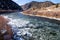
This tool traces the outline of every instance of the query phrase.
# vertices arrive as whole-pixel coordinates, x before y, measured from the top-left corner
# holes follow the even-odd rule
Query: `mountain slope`
[[[59,3],[55,4],[51,2],[48,1],[44,2],[31,2],[30,4],[33,6],[25,6],[27,5],[23,6],[27,8],[24,8],[23,14],[33,16],[43,17],[53,19],[60,20],[60,4]],[[32,3],[33,4],[31,4],[31,3]]]
[[[0,10],[22,10],[22,8],[17,4],[11,0],[0,0]]]
[[[28,3],[24,5],[22,5],[23,10],[26,10],[30,8],[37,8],[38,9],[51,6],[51,5],[55,5],[55,4],[49,1],[41,2],[31,1],[33,2]]]

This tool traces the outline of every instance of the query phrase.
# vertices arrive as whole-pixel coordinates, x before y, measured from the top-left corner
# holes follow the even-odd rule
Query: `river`
[[[4,14],[1,14],[1,15],[11,20],[10,21],[8,24],[12,26],[13,33],[14,35],[13,36],[14,40],[60,40],[60,22],[52,19],[52,20],[45,18],[40,17],[32,16],[23,15],[22,13],[18,12],[14,13]]]

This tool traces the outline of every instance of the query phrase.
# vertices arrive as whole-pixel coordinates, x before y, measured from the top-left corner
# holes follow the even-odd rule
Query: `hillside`
[[[0,12],[11,12],[19,10],[22,11],[22,8],[17,4],[11,0],[0,0]]]
[[[51,6],[51,5],[55,5],[55,4],[49,1],[41,2],[31,1],[33,2],[28,3],[24,5],[22,5],[23,10],[26,10],[30,8],[34,8],[39,9]]]
[[[35,6],[36,4],[34,4],[35,7],[32,6],[31,8],[28,9],[23,11],[23,14],[25,14],[25,15],[30,15],[30,16],[39,16],[39,17],[46,17],[46,18],[50,18],[50,19],[56,19],[56,20],[60,20],[60,4],[58,3],[58,4],[52,3],[52,2],[43,2],[44,3],[40,2],[40,5],[41,5],[41,3],[42,3],[43,6],[39,6],[39,4],[37,4],[37,6]],[[35,7],[37,7],[36,9]],[[38,8],[41,7],[41,8]],[[33,2],[34,3],[34,2]]]

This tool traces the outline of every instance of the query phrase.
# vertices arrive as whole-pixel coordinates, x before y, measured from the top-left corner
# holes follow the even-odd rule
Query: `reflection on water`
[[[47,18],[35,17],[33,15],[33,17],[20,14],[18,11],[17,13],[5,14],[3,14],[3,16],[10,19],[10,22],[7,24],[10,24],[12,27],[14,34],[14,40],[59,40],[60,38],[60,23],[59,25],[58,21],[46,19]]]

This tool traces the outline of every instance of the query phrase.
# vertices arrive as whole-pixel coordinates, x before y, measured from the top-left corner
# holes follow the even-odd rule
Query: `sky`
[[[15,2],[20,5],[23,5],[27,3],[33,1],[35,1],[42,2],[47,0],[12,0]],[[60,0],[48,0],[51,1],[55,3],[60,3]]]

